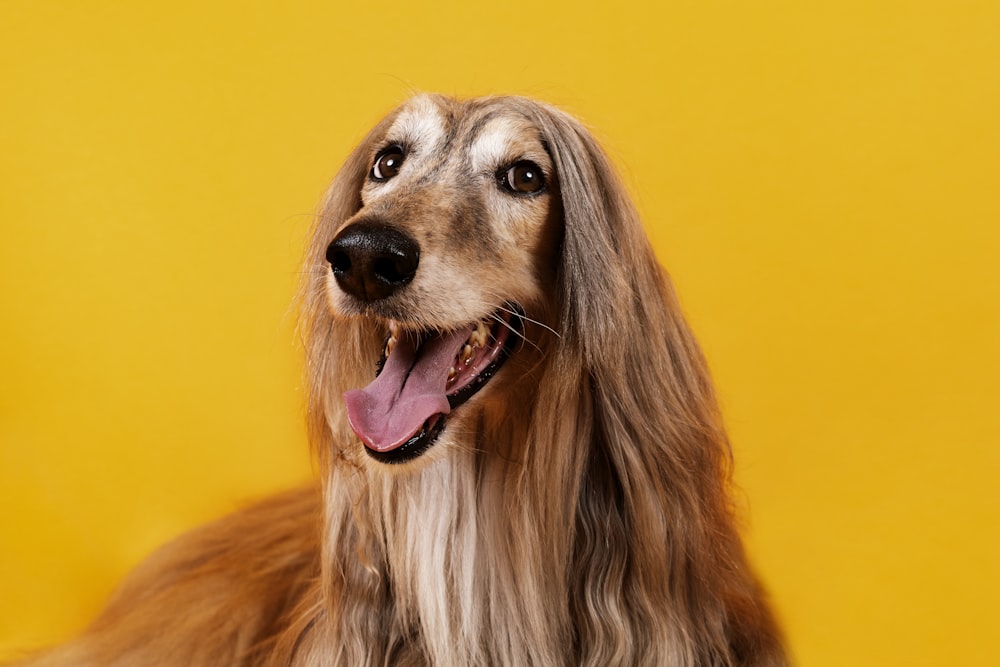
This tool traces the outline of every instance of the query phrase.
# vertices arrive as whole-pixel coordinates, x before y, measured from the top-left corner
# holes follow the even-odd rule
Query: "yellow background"
[[[190,526],[313,474],[303,433],[299,359],[290,307],[310,212],[347,151],[379,116],[416,89],[470,95],[514,91],[557,102],[593,125],[622,169],[712,364],[732,433],[752,555],[771,591],[800,665],[996,665],[1000,548],[1000,388],[1000,6],[997,2],[832,0],[624,2],[152,2],[5,2],[0,5],[0,636],[0,654],[71,636],[94,614],[117,580],[156,545]]]

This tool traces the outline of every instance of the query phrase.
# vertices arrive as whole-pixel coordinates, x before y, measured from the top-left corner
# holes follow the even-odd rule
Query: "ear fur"
[[[307,250],[299,301],[301,305],[299,328],[304,341],[306,355],[306,379],[308,387],[308,425],[310,439],[325,470],[335,442],[352,442],[350,431],[346,428],[335,434],[330,429],[346,425],[341,398],[344,391],[363,384],[360,379],[371,373],[375,361],[367,351],[373,346],[361,344],[376,335],[364,321],[335,325],[335,318],[327,301],[327,282],[330,270],[325,253],[339,226],[361,208],[360,192],[367,176],[373,154],[398,114],[398,108],[379,122],[351,152],[326,193],[310,234],[310,245]]]
[[[687,325],[666,274],[660,268],[630,198],[600,146],[578,122],[560,111],[542,106],[538,122],[556,165],[564,217],[564,235],[560,266],[563,346],[583,367],[582,381],[593,405],[592,448],[579,495],[575,571],[587,574],[576,588],[579,625],[589,628],[590,654],[606,661],[671,645],[675,654],[658,657],[693,664],[741,664],[733,656],[737,651],[755,659],[770,652],[780,655],[777,629],[749,572],[729,498],[731,453],[704,358]],[[631,626],[632,641],[647,644],[629,649],[620,628]],[[622,594],[595,596],[594,591],[609,591],[615,586]]]

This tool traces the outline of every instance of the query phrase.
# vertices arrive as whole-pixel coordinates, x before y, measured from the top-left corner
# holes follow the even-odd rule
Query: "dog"
[[[320,464],[321,485],[280,496],[195,531],[160,550],[131,574],[84,636],[27,664],[76,666],[537,665],[779,666],[788,663],[779,628],[743,551],[730,498],[730,450],[706,365],[626,192],[601,148],[578,121],[551,106],[515,96],[457,100],[426,94],[409,100],[376,125],[348,158],[325,197],[312,232],[301,296],[310,436]]]

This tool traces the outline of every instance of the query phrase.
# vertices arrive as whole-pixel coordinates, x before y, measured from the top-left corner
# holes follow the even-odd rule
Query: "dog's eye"
[[[545,183],[544,175],[538,165],[530,161],[522,160],[503,170],[498,174],[500,185],[509,191],[516,194],[533,194],[543,190]]]
[[[376,158],[370,174],[371,178],[376,181],[385,181],[397,175],[405,158],[402,148],[398,146],[391,146],[380,152]]]

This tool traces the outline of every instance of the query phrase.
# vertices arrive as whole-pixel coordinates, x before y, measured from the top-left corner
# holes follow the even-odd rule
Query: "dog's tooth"
[[[463,348],[460,357],[461,362],[464,364],[468,364],[472,360],[473,354],[473,349],[471,345],[466,344]]]
[[[469,338],[469,343],[474,347],[485,347],[488,337],[489,330],[484,322],[480,321],[477,325],[476,329],[473,331]]]
[[[448,378],[448,382],[452,382],[457,376],[457,372],[454,366],[453,366],[449,368]]]
[[[397,343],[399,330],[398,323],[394,320],[389,320],[388,322],[389,336],[387,340],[385,349],[384,351],[386,356],[389,356]]]

